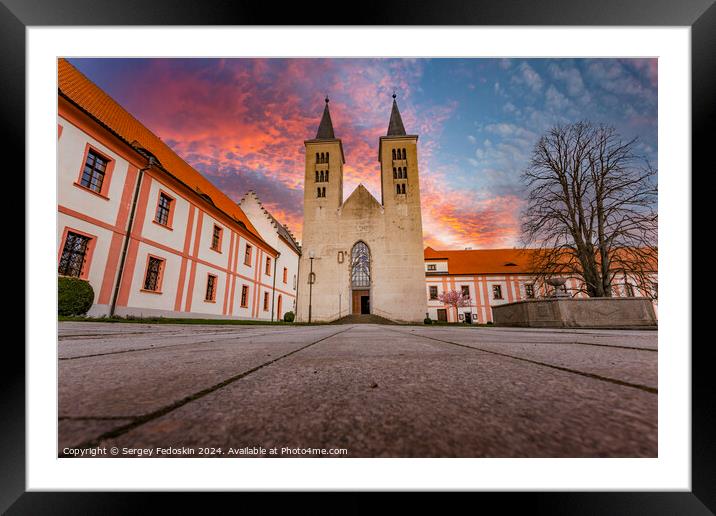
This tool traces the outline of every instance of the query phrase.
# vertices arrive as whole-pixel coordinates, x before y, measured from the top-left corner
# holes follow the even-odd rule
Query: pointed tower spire
[[[393,93],[392,97],[393,99],[392,108],[387,135],[388,136],[405,136],[406,132],[403,123],[397,104],[396,99],[396,93]]]
[[[331,119],[328,105],[329,99],[326,95],[325,102],[325,106],[322,118],[316,135],[316,139],[335,139],[334,131]]]

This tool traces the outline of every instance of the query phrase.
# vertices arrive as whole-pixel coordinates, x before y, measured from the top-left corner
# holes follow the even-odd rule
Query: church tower
[[[425,316],[427,300],[424,265],[417,151],[418,135],[407,135],[394,94],[387,134],[379,139],[378,159],[380,163],[381,199],[379,203],[362,183],[343,201],[343,149],[341,140],[335,137],[327,99],[315,139],[305,141],[304,216],[296,320],[302,322],[332,321],[347,316],[375,315],[395,321],[421,322]]]

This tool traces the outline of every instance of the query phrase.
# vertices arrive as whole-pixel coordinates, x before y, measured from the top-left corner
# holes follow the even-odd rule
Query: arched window
[[[405,160],[406,158],[406,150],[404,147],[402,150],[402,159]]]
[[[325,162],[328,163],[329,159],[329,153],[327,152],[325,156],[326,160]]]
[[[403,168],[401,167],[399,167],[398,172],[398,178],[401,179],[403,178]]]
[[[408,175],[407,177],[407,167],[403,169],[403,178],[406,179],[407,179]]]
[[[395,160],[396,160],[396,150],[394,149],[392,149],[392,159]]]
[[[324,187],[322,187],[322,197],[324,197],[324,199],[326,195],[325,191],[326,193],[326,188]]]
[[[316,153],[316,163],[319,163],[320,161],[319,153]]]
[[[393,168],[393,178],[396,179],[397,179],[397,170],[394,166]]]
[[[406,193],[406,185],[403,183],[401,186],[401,193],[404,194]]]
[[[319,182],[319,172],[317,171],[314,173],[316,174],[315,181],[318,182]]]
[[[325,161],[325,154],[323,153],[321,153],[321,163],[324,163]]]
[[[351,283],[352,287],[370,287],[370,252],[368,247],[364,242],[360,241],[353,246],[351,254]]]
[[[320,172],[319,178],[320,177],[319,181],[322,182],[324,181],[324,173],[325,172],[321,171]]]
[[[329,180],[329,171],[325,171],[325,181],[328,182]]]
[[[317,189],[317,197],[320,198],[321,196],[321,189],[319,186]]]
[[[402,193],[401,192],[400,184],[396,184],[396,193],[398,194]]]

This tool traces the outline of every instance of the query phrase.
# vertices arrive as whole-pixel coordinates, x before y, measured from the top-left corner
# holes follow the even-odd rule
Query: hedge
[[[295,314],[291,311],[284,313],[284,315],[283,320],[286,322],[293,322],[295,318]]]
[[[63,316],[84,315],[92,305],[94,298],[94,291],[88,281],[72,277],[58,277],[58,314]]]

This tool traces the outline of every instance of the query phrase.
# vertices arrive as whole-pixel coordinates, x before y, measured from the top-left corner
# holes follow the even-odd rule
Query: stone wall
[[[495,325],[504,326],[559,328],[626,328],[641,327],[648,328],[657,326],[657,321],[651,300],[647,298],[604,298],[563,298],[526,300],[492,307]]]

